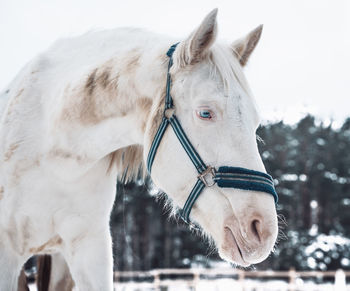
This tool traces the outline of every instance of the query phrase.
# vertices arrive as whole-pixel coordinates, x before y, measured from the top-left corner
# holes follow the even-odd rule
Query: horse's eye
[[[213,118],[213,114],[211,110],[206,109],[202,109],[197,111],[196,112],[198,117],[203,120],[209,120]]]

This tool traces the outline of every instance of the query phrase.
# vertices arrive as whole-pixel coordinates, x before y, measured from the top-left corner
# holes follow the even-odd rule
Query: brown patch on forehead
[[[50,251],[54,248],[56,248],[61,245],[63,241],[61,237],[58,235],[56,235],[45,243],[41,245],[38,247],[33,247],[29,249],[30,253],[35,254],[37,254]]]

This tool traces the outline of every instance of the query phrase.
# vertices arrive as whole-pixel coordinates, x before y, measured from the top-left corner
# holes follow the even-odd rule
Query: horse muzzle
[[[240,219],[235,215],[230,216],[224,220],[222,240],[221,244],[219,244],[219,253],[222,258],[242,266],[246,267],[250,265],[259,263],[267,258],[273,249],[277,236],[277,232],[278,228],[277,223],[277,219],[272,216],[264,216],[255,210],[247,210],[243,212]]]

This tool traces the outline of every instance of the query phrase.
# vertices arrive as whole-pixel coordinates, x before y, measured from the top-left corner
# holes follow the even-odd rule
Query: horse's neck
[[[16,152],[26,155],[28,149],[23,148],[32,142],[32,152],[38,150],[38,155],[50,157],[57,160],[60,165],[65,160],[82,169],[84,165],[90,165],[119,149],[130,145],[143,143],[145,127],[153,104],[160,91],[164,90],[166,74],[166,58],[165,54],[169,41],[161,40],[158,44],[156,40],[146,42],[147,37],[143,37],[139,43],[136,36],[126,45],[130,36],[126,33],[119,37],[114,35],[112,40],[102,37],[104,42],[98,48],[90,42],[99,42],[98,37],[83,38],[84,45],[79,48],[82,41],[73,40],[73,48],[68,42],[63,44],[59,43],[38,59],[28,72],[32,80],[30,86],[23,87],[23,83],[9,90],[20,96],[13,103],[20,103],[24,110],[28,110],[24,102],[34,104],[29,119],[35,120],[26,126],[26,115],[18,111],[9,116],[9,124],[14,118],[23,119],[21,124],[17,123],[22,137],[30,133],[30,140],[26,141],[21,140],[21,145],[16,148]],[[121,49],[116,48],[112,54],[111,48],[104,50],[104,46],[116,45],[120,43]],[[18,142],[15,135],[10,141],[5,142],[10,145]],[[32,131],[35,126],[42,126],[43,130]],[[34,144],[40,141],[40,145]],[[101,57],[95,55],[100,53]]]
[[[104,145],[99,154],[104,154],[132,144],[142,144],[146,125],[152,105],[160,92],[164,90],[166,74],[166,58],[164,52],[165,48],[145,50],[143,46],[133,46],[130,50],[125,50],[103,62],[88,69],[76,83],[67,85],[62,96],[63,104],[57,117],[62,126],[68,125],[68,130],[72,128],[72,124],[76,124],[77,128],[91,137],[91,141],[95,140],[102,141]],[[103,133],[112,135],[106,139],[102,138]]]

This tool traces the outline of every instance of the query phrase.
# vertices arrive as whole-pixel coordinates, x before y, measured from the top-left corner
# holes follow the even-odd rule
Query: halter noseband
[[[171,46],[167,53],[169,60],[167,75],[167,79],[165,101],[165,106],[162,121],[156,133],[150,148],[147,159],[147,169],[150,174],[155,155],[163,136],[169,124],[171,125],[178,139],[197,170],[198,174],[198,178],[183,207],[180,213],[183,220],[192,227],[197,228],[194,224],[190,222],[189,217],[192,208],[195,202],[205,187],[210,187],[216,185],[223,188],[232,188],[270,193],[274,198],[276,204],[278,200],[278,196],[275,190],[273,180],[271,176],[265,173],[240,167],[236,167],[222,166],[217,169],[211,166],[207,166],[203,161],[187,137],[179,121],[174,113],[174,107],[173,100],[170,94],[171,82],[170,69],[173,63],[172,56],[178,43]]]

